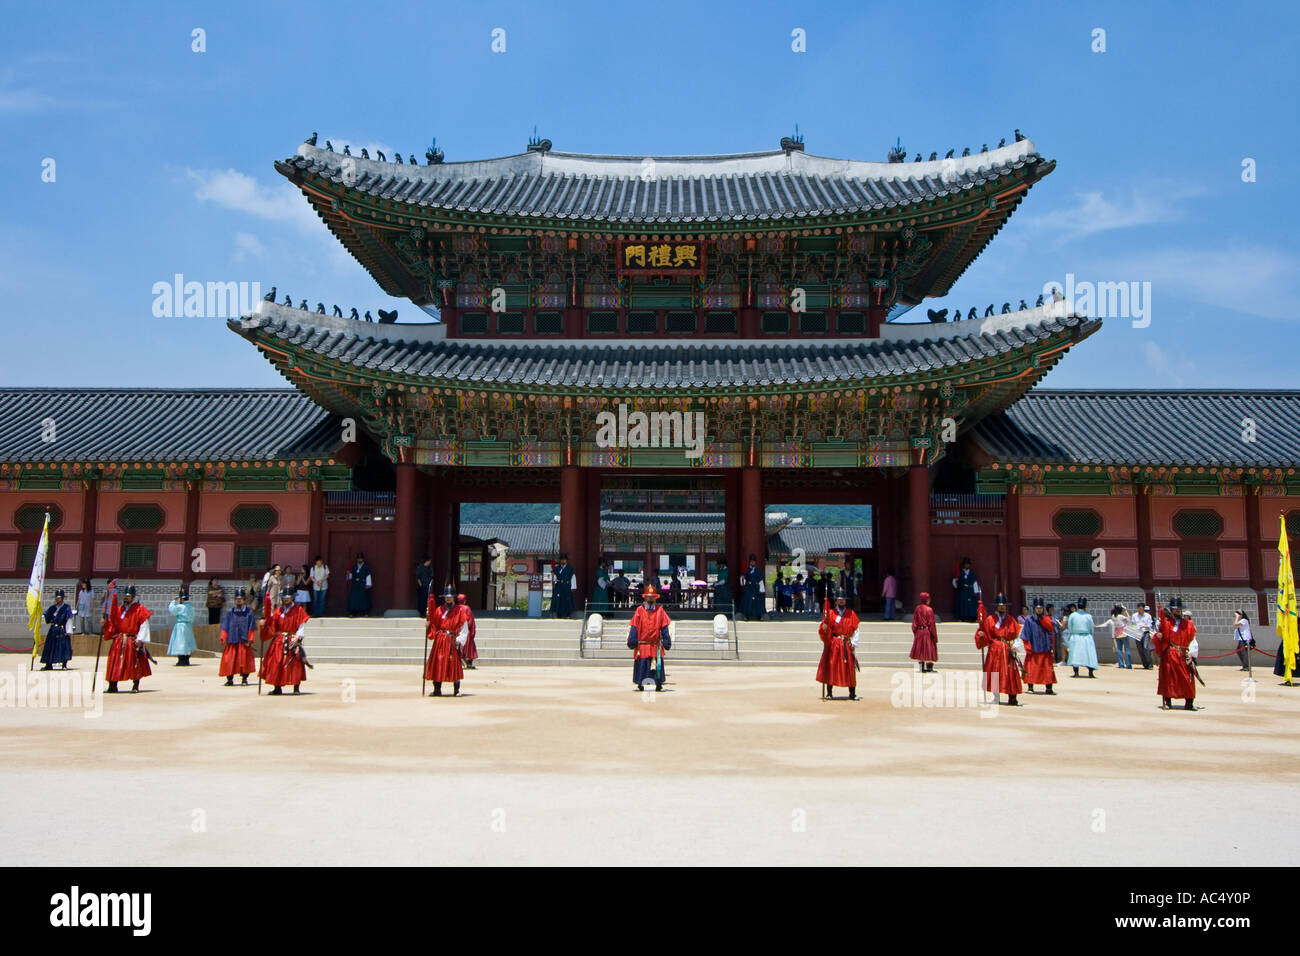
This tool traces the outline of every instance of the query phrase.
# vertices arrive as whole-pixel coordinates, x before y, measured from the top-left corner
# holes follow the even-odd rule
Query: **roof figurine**
[[[436,146],[436,136],[431,140],[431,144],[425,153],[427,165],[431,166],[443,164],[444,159],[444,152]]]
[[[274,302],[276,298],[276,287],[272,286],[269,292],[263,297],[263,301],[270,302]]]
[[[906,150],[901,144],[901,137],[897,137],[895,146],[888,151],[888,163],[900,163],[905,161],[906,157]]]
[[[804,140],[798,129],[798,125],[796,122],[794,135],[790,137],[782,137],[780,141],[780,148],[788,154],[795,151],[804,152]]]
[[[528,141],[527,146],[527,152],[544,154],[550,152],[552,148],[552,142],[548,139],[537,137],[537,127],[534,126],[533,134]]]
[[[317,132],[314,131],[304,142],[308,145],[315,146],[317,143]]]

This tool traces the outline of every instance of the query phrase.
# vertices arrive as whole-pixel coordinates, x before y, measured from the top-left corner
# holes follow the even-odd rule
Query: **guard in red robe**
[[[284,589],[282,596],[283,606],[272,611],[263,626],[263,640],[270,639],[264,650],[260,674],[262,680],[274,687],[269,695],[281,695],[283,686],[292,685],[294,694],[300,694],[300,684],[306,680],[306,668],[312,666],[307,660],[303,647],[304,627],[310,618],[302,605],[294,603],[294,589]]]
[[[912,628],[914,639],[909,657],[921,663],[921,673],[932,673],[937,659],[937,628],[933,609],[930,605],[931,596],[929,592],[920,592],[919,601],[914,610]]]
[[[659,593],[652,583],[646,583],[642,593],[643,604],[638,606],[632,617],[627,642],[628,648],[634,652],[634,670],[633,679],[636,691],[643,691],[646,682],[654,680],[656,691],[662,691],[666,675],[663,652],[671,648],[670,618],[667,613],[658,603]]]
[[[1191,667],[1190,646],[1195,638],[1196,630],[1192,620],[1184,615],[1181,598],[1171,598],[1169,614],[1162,607],[1159,611],[1159,628],[1155,636],[1155,648],[1159,656],[1158,689],[1164,709],[1172,709],[1172,698],[1184,699],[1184,710],[1196,710],[1194,703],[1196,686]]]
[[[468,636],[460,652],[461,659],[466,669],[476,669],[474,662],[479,656],[475,643],[476,631],[476,624],[473,612],[467,603],[466,594],[457,594],[456,599],[457,605],[465,608],[468,619]]]
[[[458,696],[463,673],[460,651],[468,640],[470,612],[468,606],[455,604],[456,594],[450,586],[443,593],[441,604],[437,604],[434,597],[430,596],[426,619],[426,638],[432,643],[425,667],[425,678],[434,683],[434,690],[430,696],[442,696],[442,684],[447,681],[453,681],[453,696]]]
[[[848,699],[857,701],[856,688],[856,676],[859,668],[855,653],[860,623],[855,611],[846,607],[846,592],[840,589],[834,596],[835,606],[826,608],[819,629],[819,636],[823,643],[823,651],[817,671],[817,680],[822,686],[824,700],[833,699],[833,688],[837,686],[847,687],[849,691]]]
[[[1024,669],[1024,679],[1030,694],[1035,693],[1034,684],[1044,684],[1046,695],[1055,695],[1053,686],[1057,681],[1054,670],[1055,652],[1054,629],[1056,624],[1046,612],[1042,598],[1035,598],[1033,613],[1026,618],[1022,633],[1026,654]]]
[[[1012,645],[1019,635],[1020,627],[1014,616],[1009,614],[1005,597],[999,593],[995,613],[985,616],[983,602],[979,602],[979,617],[982,622],[975,636],[976,645],[981,649],[987,648],[984,665],[985,689],[996,694],[1007,693],[1009,706],[1018,706],[1018,696],[1022,689],[1019,664],[1015,657]]]
[[[256,624],[254,611],[245,604],[246,591],[242,588],[236,590],[234,607],[225,612],[221,625],[221,641],[223,649],[218,675],[226,677],[226,686],[233,686],[235,674],[241,675],[243,685],[248,685],[248,676],[254,672],[256,665],[253,648],[253,634]]]
[[[107,693],[117,693],[119,680],[132,680],[132,693],[138,692],[140,679],[152,673],[150,665],[151,658],[147,645],[150,639],[149,619],[152,612],[137,600],[137,592],[134,585],[128,585],[123,592],[123,604],[119,606],[117,593],[113,594],[103,630],[102,640],[111,641],[106,668]]]

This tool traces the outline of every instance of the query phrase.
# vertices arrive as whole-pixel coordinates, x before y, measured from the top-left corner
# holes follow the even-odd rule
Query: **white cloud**
[[[1155,315],[1166,314],[1161,303],[1173,298],[1200,302],[1222,310],[1273,319],[1297,317],[1289,292],[1300,272],[1300,258],[1283,250],[1265,246],[1235,244],[1219,249],[1198,249],[1172,248],[1146,254],[1136,254],[1106,265],[1099,271],[1105,276],[1128,276],[1135,281],[1151,281]]]
[[[58,101],[53,97],[45,93],[31,89],[0,90],[0,113],[9,113],[32,112],[52,108],[58,105]]]
[[[1186,383],[1179,366],[1176,366],[1160,347],[1153,341],[1148,340],[1144,344],[1143,351],[1147,368],[1152,373],[1158,377],[1167,380],[1180,387],[1185,387]],[[1185,363],[1185,367],[1188,371],[1195,366],[1191,363]]]
[[[240,231],[235,233],[235,252],[233,258],[234,262],[240,262],[248,258],[260,258],[265,255],[265,248],[255,235],[247,232]]]
[[[292,224],[307,232],[319,233],[320,223],[310,204],[297,190],[285,183],[270,187],[262,185],[255,178],[233,169],[219,170],[202,170],[186,169],[186,175],[196,183],[195,196],[199,200],[213,202],[225,208],[242,212],[267,220]]]
[[[1075,194],[1074,205],[1044,214],[1025,216],[1025,223],[1032,228],[1055,233],[1057,244],[1102,232],[1177,221],[1182,217],[1182,201],[1202,194],[1204,190],[1198,187],[1168,184],[1149,184],[1132,189],[1126,197],[1109,199],[1100,191]]]

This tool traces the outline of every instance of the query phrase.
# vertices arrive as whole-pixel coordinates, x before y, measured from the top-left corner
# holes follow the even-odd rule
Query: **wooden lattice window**
[[[843,312],[838,314],[836,322],[837,331],[841,334],[856,335],[866,334],[866,314],[859,312]]]
[[[790,316],[787,312],[770,311],[762,313],[761,324],[763,334],[787,334],[790,330]]]
[[[1185,538],[1206,538],[1217,537],[1222,533],[1224,525],[1222,516],[1216,511],[1212,509],[1196,509],[1180,511],[1174,516],[1174,529],[1179,536]]]
[[[618,312],[612,311],[595,311],[588,313],[587,328],[589,334],[618,334]]]
[[[278,525],[278,515],[275,509],[269,505],[245,504],[235,508],[231,516],[231,525],[234,530],[244,532],[263,532],[273,530]]]
[[[1182,563],[1182,577],[1187,578],[1218,578],[1219,572],[1218,551],[1188,551],[1184,550],[1181,555]]]
[[[153,570],[156,565],[156,547],[152,544],[128,543],[123,545],[121,570]]]
[[[669,311],[666,317],[666,333],[671,334],[694,334],[697,330],[698,317],[695,312],[677,311]]]
[[[485,335],[488,331],[488,318],[487,313],[479,312],[467,312],[460,317],[460,333],[466,335]]]
[[[50,515],[50,527],[51,531],[60,527],[63,521],[63,512],[58,505],[24,504],[17,509],[14,516],[14,524],[21,531],[34,531],[39,533],[44,528],[44,518],[47,507]]]
[[[658,328],[656,312],[651,311],[634,311],[628,313],[627,322],[627,330],[629,334],[655,334]]]
[[[18,566],[18,570],[30,570],[35,560],[38,544],[34,543],[31,544],[22,544],[19,549]]]
[[[801,333],[808,334],[819,334],[827,332],[828,326],[826,312],[805,312],[800,314],[799,324]]]
[[[728,311],[712,311],[705,314],[705,332],[715,334],[734,334],[737,330],[736,313]]]
[[[264,570],[270,566],[269,557],[269,546],[238,546],[236,550],[236,569],[240,571],[257,571]]]
[[[1094,537],[1099,534],[1102,528],[1102,520],[1100,515],[1097,511],[1089,509],[1073,509],[1059,511],[1053,518],[1053,528],[1057,535],[1063,537]]]
[[[534,329],[537,334],[556,335],[563,333],[563,317],[561,312],[548,311],[546,312],[537,312],[534,317]]]
[[[504,312],[497,315],[497,330],[498,334],[520,335],[525,331],[525,315],[521,312]]]
[[[1063,549],[1061,553],[1061,564],[1063,577],[1075,577],[1096,576],[1099,572],[1093,570],[1094,556],[1092,550],[1070,549]]]
[[[165,514],[162,508],[155,504],[135,504],[127,505],[120,509],[117,519],[118,526],[125,531],[140,531],[155,532],[162,528],[165,521]]]

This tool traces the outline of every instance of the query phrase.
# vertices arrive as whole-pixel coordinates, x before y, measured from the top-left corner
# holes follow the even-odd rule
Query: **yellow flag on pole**
[[[1297,625],[1297,600],[1294,576],[1290,557],[1285,515],[1282,515],[1278,550],[1279,554],[1278,585],[1276,613],[1276,631],[1280,639],[1283,658],[1284,676],[1287,683],[1291,683],[1293,666],[1300,646]]]
[[[48,510],[45,515],[44,525],[35,556],[28,587],[26,600],[29,617],[29,627],[33,635],[33,644],[32,659],[38,658],[40,642],[40,625],[43,615],[43,589],[47,559],[50,516]]]

